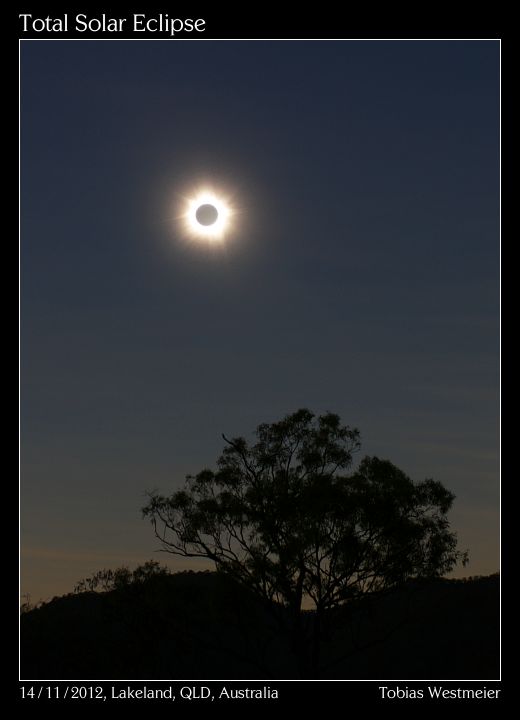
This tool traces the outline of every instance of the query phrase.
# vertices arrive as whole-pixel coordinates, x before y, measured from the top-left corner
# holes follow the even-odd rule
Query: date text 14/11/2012
[[[72,31],[81,33],[86,32],[107,32],[120,33],[126,31],[137,32],[155,32],[173,37],[176,33],[185,32],[204,32],[206,23],[204,19],[178,18],[172,18],[166,14],[162,14],[152,17],[148,17],[143,13],[133,14],[131,25],[127,26],[128,18],[114,18],[103,14],[98,17],[89,17],[82,13],[75,15],[73,21],[66,13],[59,17],[40,17],[29,14],[19,14],[24,34],[30,32],[65,33]]]
[[[55,700],[97,700],[101,701],[112,700],[180,700],[184,701],[201,700],[205,701],[246,699],[253,700],[278,700],[278,690],[269,686],[237,688],[231,688],[224,686],[218,691],[204,685],[196,686],[182,686],[175,690],[173,686],[158,688],[149,687],[145,685],[138,687],[129,686],[123,687],[86,686],[76,685],[55,686],[31,686],[21,688],[22,700],[50,699]]]

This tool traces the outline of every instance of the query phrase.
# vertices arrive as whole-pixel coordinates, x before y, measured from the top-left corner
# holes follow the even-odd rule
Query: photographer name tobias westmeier
[[[424,690],[406,687],[402,688],[398,686],[391,688],[387,686],[379,686],[382,699],[423,699],[428,696],[431,699],[498,699],[501,690],[497,688],[488,688],[485,686],[478,689],[462,688],[445,688],[441,686],[428,686],[426,695]]]

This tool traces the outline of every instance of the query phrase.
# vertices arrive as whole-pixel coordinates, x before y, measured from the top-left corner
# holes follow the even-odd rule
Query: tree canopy
[[[428,480],[416,484],[389,461],[366,456],[353,474],[345,475],[360,444],[358,430],[342,425],[338,416],[330,413],[317,417],[305,408],[277,422],[257,427],[257,442],[250,446],[242,436],[227,440],[216,471],[206,469],[186,479],[186,486],[169,497],[153,494],[144,510],[165,550],[182,556],[210,558],[216,566],[266,597],[299,609],[304,594],[323,609],[363,593],[379,590],[412,577],[438,576],[451,570],[462,554],[456,551],[456,536],[450,532],[447,514],[455,497],[439,482]]]
[[[430,479],[416,483],[389,461],[366,456],[352,472],[353,454],[360,449],[360,431],[342,424],[338,414],[328,413],[318,416],[304,408],[276,422],[258,425],[254,444],[242,437],[228,438],[215,470],[207,469],[186,478],[185,487],[168,496],[152,493],[142,513],[149,518],[163,549],[179,556],[209,558],[219,571],[226,572],[268,601],[285,607],[299,629],[303,609],[312,606],[318,616],[326,611],[360,597],[395,587],[412,578],[433,578],[447,573],[466,555],[458,551],[456,536],[450,531],[447,515],[455,496],[440,483]]]

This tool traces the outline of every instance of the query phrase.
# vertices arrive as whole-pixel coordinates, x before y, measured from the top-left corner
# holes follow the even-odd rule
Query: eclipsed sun
[[[232,212],[229,204],[225,199],[210,191],[202,191],[197,193],[191,198],[187,200],[186,210],[183,216],[187,230],[190,236],[197,239],[218,240],[223,240],[230,229]]]

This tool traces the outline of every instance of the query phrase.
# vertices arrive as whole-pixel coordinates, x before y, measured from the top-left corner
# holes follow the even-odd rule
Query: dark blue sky
[[[70,590],[77,579],[100,568],[147,560],[157,547],[150,528],[139,518],[145,490],[177,487],[186,473],[212,465],[222,446],[221,432],[241,435],[300,407],[338,412],[344,421],[361,428],[364,452],[391,459],[416,480],[434,476],[458,495],[451,520],[472,560],[464,575],[498,570],[499,42],[176,42],[23,41],[21,54],[22,288],[22,492],[23,588],[35,599]],[[216,251],[183,240],[174,217],[179,198],[203,181],[230,194],[238,213],[234,235]]]

